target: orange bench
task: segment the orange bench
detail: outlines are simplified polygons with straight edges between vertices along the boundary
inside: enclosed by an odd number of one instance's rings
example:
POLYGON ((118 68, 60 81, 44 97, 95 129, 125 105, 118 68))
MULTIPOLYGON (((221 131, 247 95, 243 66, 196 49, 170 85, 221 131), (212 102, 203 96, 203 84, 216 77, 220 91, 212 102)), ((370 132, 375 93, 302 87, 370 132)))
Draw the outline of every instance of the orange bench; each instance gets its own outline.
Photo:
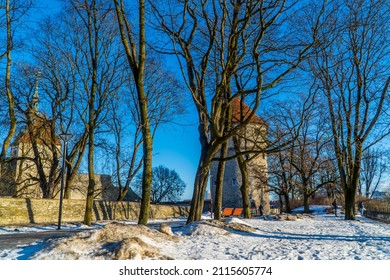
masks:
POLYGON ((241 216, 243 212, 243 208, 235 208, 232 215, 235 216, 241 216))
POLYGON ((224 208, 221 215, 223 217, 228 217, 232 215, 233 215, 234 208, 224 208))

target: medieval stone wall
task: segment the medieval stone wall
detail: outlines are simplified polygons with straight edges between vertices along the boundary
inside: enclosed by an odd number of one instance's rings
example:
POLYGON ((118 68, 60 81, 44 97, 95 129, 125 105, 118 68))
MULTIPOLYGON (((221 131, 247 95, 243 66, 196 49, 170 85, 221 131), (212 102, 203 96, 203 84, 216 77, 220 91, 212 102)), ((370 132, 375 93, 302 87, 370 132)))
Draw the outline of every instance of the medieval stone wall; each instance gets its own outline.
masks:
MULTIPOLYGON (((59 204, 59 200, 51 199, 17 198, 10 198, 2 197, 0 200, 0 226, 11 225, 38 224, 57 223, 58 219, 59 204)), ((138 220, 140 204, 135 202, 94 201, 93 210, 93 221, 108 220, 138 220)), ((85 204, 85 200, 67 199, 63 201, 62 222, 82 222, 84 218, 85 204)), ((150 210, 149 217, 153 219, 162 219, 176 217, 187 216, 189 211, 188 207, 179 206, 157 205, 151 205, 150 210)))
POLYGON ((8 161, 10 162, 6 162, 1 165, 0 166, 0 196, 13 196, 15 193, 15 179, 14 181, 15 176, 14 174, 16 161, 8 161))
MULTIPOLYGON (((112 181, 110 175, 102 174, 95 174, 95 194, 94 198, 97 199, 109 200, 111 201, 117 199, 117 195, 113 186, 112 181)), ((72 189, 70 195, 70 199, 85 199, 87 196, 87 190, 89 182, 89 178, 88 174, 77 174, 74 179, 72 189)))

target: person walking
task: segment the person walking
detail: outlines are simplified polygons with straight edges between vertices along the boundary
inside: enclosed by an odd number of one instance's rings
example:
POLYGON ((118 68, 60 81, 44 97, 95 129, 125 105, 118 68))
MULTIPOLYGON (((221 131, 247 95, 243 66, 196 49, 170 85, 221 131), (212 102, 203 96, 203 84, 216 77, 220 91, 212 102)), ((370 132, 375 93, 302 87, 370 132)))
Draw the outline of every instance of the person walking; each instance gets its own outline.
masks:
POLYGON ((338 208, 337 204, 337 200, 335 198, 332 203, 332 205, 334 209, 334 213, 336 217, 338 217, 337 212, 337 208, 338 208))
POLYGON ((365 210, 363 201, 360 202, 358 208, 359 206, 359 211, 362 217, 363 215, 364 217, 364 212, 365 210))
POLYGON ((259 209, 259 213, 260 217, 262 217, 265 221, 266 219, 266 218, 264 214, 264 208, 262 204, 260 204, 259 209))

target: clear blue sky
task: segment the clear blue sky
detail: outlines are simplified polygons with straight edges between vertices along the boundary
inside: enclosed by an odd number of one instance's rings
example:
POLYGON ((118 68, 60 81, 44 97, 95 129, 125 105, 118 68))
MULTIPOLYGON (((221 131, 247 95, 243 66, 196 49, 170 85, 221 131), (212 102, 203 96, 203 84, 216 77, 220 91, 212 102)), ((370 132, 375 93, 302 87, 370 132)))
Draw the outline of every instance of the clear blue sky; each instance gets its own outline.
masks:
POLYGON ((192 196, 194 180, 199 159, 200 153, 200 147, 199 138, 196 125, 192 125, 190 126, 173 126, 159 129, 154 140, 154 151, 153 164, 154 166, 163 165, 176 171, 186 184, 187 188, 182 198, 185 199, 190 199, 192 196))
MULTIPOLYGON (((171 169, 175 170, 186 184, 187 186, 186 190, 182 197, 184 199, 190 199, 192 196, 194 180, 199 159, 200 151, 200 146, 197 128, 197 119, 195 111, 191 112, 193 105, 191 104, 187 115, 179 116, 179 119, 175 121, 185 125, 180 125, 170 124, 160 127, 157 132, 154 141, 153 162, 153 166, 163 165, 171 169)), ((60 10, 61 1, 55 0, 37 0, 35 6, 38 17, 61 11, 60 10)), ((186 91, 184 94, 188 94, 186 91)))

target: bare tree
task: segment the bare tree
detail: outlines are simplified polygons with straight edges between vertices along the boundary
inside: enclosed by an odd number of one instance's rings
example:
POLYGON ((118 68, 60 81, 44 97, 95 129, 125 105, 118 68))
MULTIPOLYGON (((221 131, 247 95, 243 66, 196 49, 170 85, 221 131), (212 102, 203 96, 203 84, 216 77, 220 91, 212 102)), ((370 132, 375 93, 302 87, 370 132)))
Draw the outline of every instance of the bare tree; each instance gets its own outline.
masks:
POLYGON ((166 4, 151 2, 158 23, 156 27, 164 32, 169 38, 173 45, 173 49, 165 51, 176 55, 184 78, 192 97, 198 114, 199 122, 198 128, 201 146, 201 154, 194 184, 194 190, 188 222, 200 220, 204 201, 203 199, 207 184, 210 165, 221 146, 225 142, 251 121, 259 105, 262 92, 274 86, 303 60, 311 46, 311 40, 303 42, 297 37, 287 36, 293 34, 285 31, 287 27, 283 24, 294 3, 287 1, 277 1, 270 3, 263 1, 170 1, 166 4), (251 110, 251 114, 246 115, 242 123, 236 126, 229 128, 224 121, 227 111, 235 97, 239 97, 247 103, 251 110))
POLYGON ((133 75, 136 89, 138 96, 138 104, 141 123, 143 144, 143 180, 142 184, 143 188, 140 213, 138 223, 146 225, 148 220, 152 179, 152 163, 153 141, 150 123, 150 119, 148 105, 148 98, 145 89, 144 80, 145 76, 146 44, 145 19, 145 0, 138 0, 138 44, 135 43, 135 35, 132 27, 127 17, 127 14, 123 0, 114 0, 115 7, 122 43, 125 50, 127 61, 133 75))
MULTIPOLYGON (((323 143, 317 143, 314 139, 309 140, 309 137, 316 136, 317 139, 325 136, 327 132, 319 130, 313 134, 313 130, 316 131, 316 126, 312 123, 317 108, 321 107, 321 104, 316 105, 317 100, 314 92, 309 87, 308 94, 296 93, 298 94, 289 93, 289 97, 283 100, 272 100, 269 105, 265 110, 267 112, 265 120, 268 125, 267 134, 267 139, 262 140, 266 143, 263 150, 268 156, 268 178, 263 178, 257 171, 257 176, 269 186, 270 190, 278 195, 281 207, 285 206, 285 212, 291 212, 290 199, 295 197, 299 190, 300 180, 303 176, 307 183, 318 170, 316 166, 319 154, 315 155, 314 162, 307 153, 308 151, 319 150, 312 147, 322 148, 323 143), (312 164, 307 165, 308 161, 312 164)), ((299 86, 299 92, 304 90, 299 86)), ((319 122, 324 125, 327 122, 319 122)))
POLYGON ((1 91, 1 97, 3 97, 3 89, 5 94, 8 107, 7 118, 9 122, 9 127, 2 145, 0 157, 0 177, 2 174, 2 168, 5 161, 7 151, 14 136, 16 131, 17 120, 15 110, 15 99, 11 83, 12 52, 15 48, 15 40, 16 28, 19 24, 18 21, 24 16, 31 6, 31 0, 25 0, 15 1, 5 0, 4 3, 0 4, 0 20, 1 28, 5 27, 5 37, 4 41, 6 46, 0 45, 0 61, 5 60, 5 71, 4 86, 1 91))
POLYGON ((284 142, 281 147, 268 154, 268 175, 267 182, 271 190, 278 195, 281 209, 282 212, 283 208, 287 213, 291 212, 290 199, 293 199, 297 191, 297 187, 298 175, 291 162, 297 148, 293 144, 294 140, 298 137, 299 127, 298 120, 292 111, 297 108, 292 108, 286 104, 280 104, 274 107, 273 113, 271 113, 269 127, 270 127, 268 136, 274 143, 284 142))
POLYGON ((108 143, 107 152, 115 155, 114 172, 115 183, 118 187, 118 195, 117 200, 122 201, 125 197, 130 189, 131 183, 142 166, 142 159, 137 158, 142 144, 141 127, 137 121, 138 115, 133 106, 128 104, 129 102, 118 96, 110 102, 110 120, 108 126, 112 132, 111 134, 114 136, 114 145, 108 143), (129 139, 133 139, 129 147, 128 145, 130 141, 125 141, 124 138, 129 139), (130 119, 128 119, 128 115, 131 115, 130 119))
MULTIPOLYGON (((183 193, 186 186, 184 182, 176 171, 160 165, 153 168, 153 177, 151 195, 151 200, 153 203, 168 202, 173 202, 178 201, 183 193)), ((139 174, 134 182, 134 188, 137 193, 142 193, 142 174, 139 174)))
POLYGON ((78 34, 78 28, 70 15, 64 12, 42 19, 35 34, 32 45, 32 55, 38 68, 42 72, 40 80, 40 91, 44 98, 45 103, 43 108, 46 114, 50 116, 56 126, 52 129, 57 133, 69 133, 73 134, 69 152, 66 159, 67 169, 64 198, 70 198, 70 196, 74 179, 79 170, 87 145, 88 134, 84 123, 86 102, 80 96, 82 86, 78 74, 77 65, 83 64, 76 59, 81 56, 82 48, 74 48, 78 45, 77 39, 82 33, 78 34))
POLYGON ((363 194, 367 199, 372 198, 375 192, 378 188, 381 182, 383 176, 387 169, 387 165, 384 154, 378 150, 367 149, 363 156, 362 162, 361 177, 361 181, 359 187, 359 193, 362 197, 363 194))
POLYGON ((271 191, 277 194, 279 199, 281 211, 283 208, 287 213, 291 212, 290 199, 293 198, 296 191, 297 179, 297 175, 293 166, 289 163, 288 158, 294 150, 292 149, 287 149, 287 150, 274 153, 269 155, 268 172, 268 176, 267 181, 271 191))
POLYGON ((303 196, 304 206, 304 212, 308 213, 310 211, 309 206, 309 200, 318 190, 324 186, 335 182, 335 178, 329 177, 329 173, 323 173, 322 170, 328 168, 330 162, 334 160, 329 152, 328 148, 331 143, 331 140, 329 136, 329 127, 324 119, 324 114, 322 106, 322 102, 317 102, 317 106, 310 109, 302 120, 302 124, 299 128, 298 132, 299 136, 293 141, 294 151, 290 160, 290 164, 294 167, 298 176, 298 188, 303 196))
POLYGON ((327 101, 332 128, 333 143, 345 201, 345 220, 355 220, 355 200, 359 184, 363 151, 377 143, 389 134, 389 122, 385 113, 388 108, 388 91, 390 83, 390 69, 388 64, 384 63, 390 56, 389 39, 385 35, 389 27, 390 22, 388 1, 332 1, 330 7, 333 12, 321 31, 317 54, 311 65, 314 74, 318 82, 318 87, 323 93, 327 101))
MULTIPOLYGON (((115 154, 115 173, 114 178, 116 178, 119 191, 118 200, 123 200, 131 185, 132 180, 142 167, 142 157, 139 156, 139 152, 142 145, 142 126, 140 118, 138 103, 138 96, 133 79, 129 78, 125 83, 126 94, 120 94, 111 104, 109 128, 114 133, 115 139, 115 149, 108 147, 112 154, 115 154), (132 139, 132 143, 129 143, 128 139, 132 139)), ((171 124, 182 114, 185 112, 182 95, 182 87, 172 73, 165 69, 163 61, 160 57, 151 57, 146 61, 145 78, 145 90, 147 95, 152 137, 154 138, 157 129, 164 125, 171 124)))
POLYGON ((97 130, 104 120, 107 113, 106 105, 111 96, 117 93, 120 83, 120 76, 116 72, 122 61, 121 54, 116 46, 118 35, 112 7, 108 1, 90 0, 81 0, 79 1, 71 1, 65 8, 67 17, 61 17, 72 32, 69 32, 70 42, 66 47, 72 47, 63 51, 63 53, 72 66, 77 79, 77 92, 82 93, 77 95, 75 100, 70 100, 75 107, 79 106, 77 112, 79 120, 81 120, 85 128, 84 133, 80 137, 68 159, 77 158, 74 154, 83 153, 83 146, 87 144, 88 185, 84 223, 88 225, 91 224, 93 199, 95 198, 95 154, 96 136, 97 130))

